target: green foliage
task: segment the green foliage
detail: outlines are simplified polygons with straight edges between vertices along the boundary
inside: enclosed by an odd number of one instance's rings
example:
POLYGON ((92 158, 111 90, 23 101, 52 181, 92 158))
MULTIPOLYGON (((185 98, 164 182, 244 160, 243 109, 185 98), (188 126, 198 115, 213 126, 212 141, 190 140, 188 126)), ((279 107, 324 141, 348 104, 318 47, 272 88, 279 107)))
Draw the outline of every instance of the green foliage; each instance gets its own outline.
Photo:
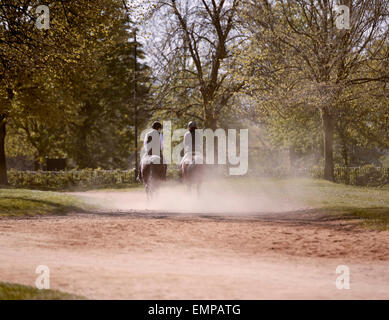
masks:
POLYGON ((111 170, 111 171, 99 169, 84 169, 82 170, 75 170, 54 172, 50 172, 36 171, 38 172, 9 170, 8 173, 10 185, 19 188, 31 188, 49 190, 64 190, 78 187, 82 188, 108 186, 126 185, 133 184, 134 180, 134 170, 123 171, 121 170, 111 170))
MULTIPOLYGON (((377 167, 373 165, 364 165, 366 166, 346 168, 346 167, 335 166, 334 174, 335 178, 335 182, 359 186, 377 187, 380 186, 389 185, 389 168, 381 167, 377 167)), ((311 169, 311 174, 313 178, 323 178, 324 174, 324 168, 316 166, 311 169)))
MULTIPOLYGON (((1 54, 0 75, 0 115, 7 126, 6 152, 8 156, 27 155, 41 161, 46 157, 65 157, 73 159, 79 168, 127 168, 133 151, 134 137, 133 127, 135 102, 139 107, 146 101, 148 90, 149 68, 143 63, 137 63, 138 82, 137 91, 138 100, 134 101, 133 79, 135 66, 133 55, 134 45, 132 39, 131 22, 122 0, 79 1, 75 2, 50 1, 50 28, 46 30, 38 30, 34 23, 36 6, 43 3, 33 0, 22 2, 13 0, 1 5, 0 26, 0 50, 1 54)), ((143 59, 144 55, 138 42, 137 49, 138 59, 143 59)), ((142 124, 147 114, 139 112, 138 123, 142 124)), ((4 157, 0 158, 0 171, 4 173, 4 157)))
POLYGON ((178 167, 171 167, 173 166, 169 167, 168 168, 167 172, 166 177, 168 180, 172 180, 176 181, 180 180, 181 176, 181 169, 178 167))
MULTIPOLYGON (((138 107, 138 123, 140 128, 156 118, 171 118, 174 127, 183 127, 189 119, 196 119, 201 126, 240 127, 248 119, 264 130, 249 143, 257 153, 257 163, 274 162, 274 166, 280 166, 277 151, 286 149, 290 151, 292 167, 319 165, 323 155, 323 135, 322 120, 323 110, 328 111, 334 123, 334 161, 342 166, 356 166, 373 163, 389 149, 389 105, 387 97, 388 36, 380 31, 388 1, 380 0, 373 4, 365 0, 351 0, 356 20, 348 31, 336 29, 335 0, 326 1, 322 6, 316 2, 279 0, 275 1, 220 1, 147 1, 140 4, 120 0, 66 1, 9 0, 0 4, 0 120, 0 125, 7 126, 6 156, 26 155, 42 162, 45 157, 68 157, 79 168, 128 169, 134 153, 134 106, 138 107), (146 64, 134 61, 133 20, 137 5, 148 6, 158 25, 150 52, 143 52, 141 44, 137 44, 139 62, 152 52, 156 55, 146 61, 153 61, 154 75, 146 64), (35 10, 38 4, 50 4, 50 30, 37 30, 34 24, 35 10), (138 81, 136 102, 133 79, 136 68, 138 81), (370 29, 369 38, 360 37, 370 29)), ((373 171, 366 174, 337 168, 337 181, 355 184, 374 184, 374 177, 384 183, 384 176, 373 171)), ((286 174, 284 169, 269 169, 269 175, 282 176, 286 174)), ((0 151, 0 173, 5 172, 4 155, 0 151)), ((28 178, 32 184, 44 185, 36 179, 28 178)), ((79 184, 65 181, 60 186, 79 184)), ((314 176, 322 177, 318 170, 314 176)))
POLYGON ((34 287, 17 284, 0 282, 0 300, 74 300, 85 299, 83 297, 67 293, 62 292, 57 290, 45 290, 47 289, 40 290, 34 287))
MULTIPOLYGON (((345 184, 356 186, 379 187, 389 185, 389 168, 381 167, 377 167, 373 165, 366 165, 358 167, 343 167, 336 164, 334 171, 335 182, 345 184)), ((282 166, 278 166, 276 167, 267 167, 257 168, 249 173, 249 175, 254 175, 262 177, 277 178, 304 177, 310 177, 314 179, 323 179, 324 175, 324 168, 321 166, 314 166, 310 168, 295 169, 282 166)))
POLYGON ((56 192, 20 189, 0 189, 0 216, 21 216, 30 215, 59 214, 65 214, 71 212, 82 212, 94 208, 94 206, 88 205, 75 196, 56 192))
MULTIPOLYGON (((89 189, 91 188, 112 187, 121 187, 139 185, 134 183, 134 170, 104 170, 100 168, 98 169, 90 169, 59 171, 20 171, 12 169, 8 171, 9 183, 12 186, 18 188, 27 188, 47 190, 89 189)), ((180 179, 180 169, 175 167, 169 167, 167 171, 167 179, 177 181, 180 179)))
POLYGON ((349 1, 354 18, 349 30, 338 30, 336 24, 337 15, 333 9, 339 2, 335 0, 330 0, 325 2, 297 0, 255 1, 248 0, 240 11, 244 32, 247 37, 233 54, 238 66, 234 71, 235 79, 246 81, 243 90, 252 102, 247 104, 244 115, 259 123, 268 125, 275 144, 291 147, 297 151, 307 150, 319 154, 318 150, 322 149, 327 168, 326 179, 332 179, 333 152, 337 152, 334 160, 345 166, 365 164, 369 161, 362 161, 352 154, 354 147, 376 148, 381 147, 388 148, 389 134, 388 129, 389 113, 387 91, 388 36, 379 26, 385 24, 388 2, 384 0, 376 1, 357 0, 349 1), (326 143, 320 143, 318 139, 324 139, 326 143), (369 33, 369 37, 359 36, 369 33))

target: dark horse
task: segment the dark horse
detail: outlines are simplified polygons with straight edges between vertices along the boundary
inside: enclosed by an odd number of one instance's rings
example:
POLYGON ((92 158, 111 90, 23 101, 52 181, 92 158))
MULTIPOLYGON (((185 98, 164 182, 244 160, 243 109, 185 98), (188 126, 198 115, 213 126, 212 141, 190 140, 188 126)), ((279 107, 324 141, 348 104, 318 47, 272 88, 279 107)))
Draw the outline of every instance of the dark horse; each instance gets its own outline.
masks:
POLYGON ((181 169, 182 177, 184 184, 186 184, 188 191, 191 191, 192 186, 194 185, 199 196, 200 192, 200 188, 202 183, 204 171, 204 166, 200 160, 202 159, 202 156, 196 153, 194 153, 187 159, 183 161, 181 169))
POLYGON ((147 197, 148 200, 151 200, 156 194, 161 184, 164 180, 164 176, 165 170, 164 165, 159 163, 161 158, 157 156, 147 156, 142 160, 141 171, 141 175, 143 183, 144 184, 147 197))

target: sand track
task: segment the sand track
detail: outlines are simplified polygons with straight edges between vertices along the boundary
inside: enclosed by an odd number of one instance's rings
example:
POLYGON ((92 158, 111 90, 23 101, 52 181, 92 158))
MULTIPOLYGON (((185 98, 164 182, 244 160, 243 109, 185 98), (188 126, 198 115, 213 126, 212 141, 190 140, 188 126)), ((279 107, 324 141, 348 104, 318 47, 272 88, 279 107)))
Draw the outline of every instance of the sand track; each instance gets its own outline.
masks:
POLYGON ((0 220, 0 281, 6 281, 34 285, 36 277, 35 270, 37 265, 46 265, 50 267, 52 288, 83 295, 89 298, 148 299, 289 299, 301 298, 336 299, 350 298, 357 299, 389 299, 389 233, 361 229, 354 221, 325 216, 309 209, 253 212, 248 211, 238 215, 199 211, 157 210, 153 209, 141 210, 137 202, 144 195, 134 191, 130 195, 119 192, 107 194, 97 192, 86 194, 92 199, 102 199, 115 208, 102 210, 92 214, 75 213, 70 215, 0 220), (338 290, 335 285, 337 275, 335 271, 338 265, 348 265, 351 273, 351 290, 338 290), (133 197, 130 202, 135 209, 113 206, 113 199, 133 197))

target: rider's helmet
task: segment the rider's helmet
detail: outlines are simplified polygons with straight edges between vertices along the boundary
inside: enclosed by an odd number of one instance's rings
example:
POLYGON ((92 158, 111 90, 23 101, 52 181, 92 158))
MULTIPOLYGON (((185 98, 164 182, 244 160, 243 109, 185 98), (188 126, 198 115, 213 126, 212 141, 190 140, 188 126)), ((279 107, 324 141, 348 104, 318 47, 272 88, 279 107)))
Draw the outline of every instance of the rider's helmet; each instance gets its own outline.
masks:
POLYGON ((159 123, 158 119, 157 121, 154 121, 152 125, 152 128, 156 130, 162 129, 162 125, 160 121, 159 123))
POLYGON ((188 129, 197 129, 197 126, 195 121, 190 121, 188 124, 188 129))

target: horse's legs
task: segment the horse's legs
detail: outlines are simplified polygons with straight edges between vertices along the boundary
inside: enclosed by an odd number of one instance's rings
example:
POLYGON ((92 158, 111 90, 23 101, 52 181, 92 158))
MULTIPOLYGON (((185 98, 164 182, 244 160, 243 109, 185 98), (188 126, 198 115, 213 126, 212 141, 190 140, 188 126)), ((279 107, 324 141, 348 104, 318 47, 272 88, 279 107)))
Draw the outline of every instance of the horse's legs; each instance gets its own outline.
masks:
POLYGON ((181 167, 181 180, 184 184, 186 181, 186 163, 183 163, 181 167))
POLYGON ((146 165, 147 166, 142 167, 141 171, 142 173, 142 179, 144 184, 146 195, 148 201, 151 200, 152 195, 151 192, 152 191, 151 188, 150 181, 151 173, 150 166, 146 165))
POLYGON ((147 201, 150 201, 152 197, 152 191, 151 187, 149 183, 149 181, 145 181, 144 186, 145 186, 145 190, 147 201))

